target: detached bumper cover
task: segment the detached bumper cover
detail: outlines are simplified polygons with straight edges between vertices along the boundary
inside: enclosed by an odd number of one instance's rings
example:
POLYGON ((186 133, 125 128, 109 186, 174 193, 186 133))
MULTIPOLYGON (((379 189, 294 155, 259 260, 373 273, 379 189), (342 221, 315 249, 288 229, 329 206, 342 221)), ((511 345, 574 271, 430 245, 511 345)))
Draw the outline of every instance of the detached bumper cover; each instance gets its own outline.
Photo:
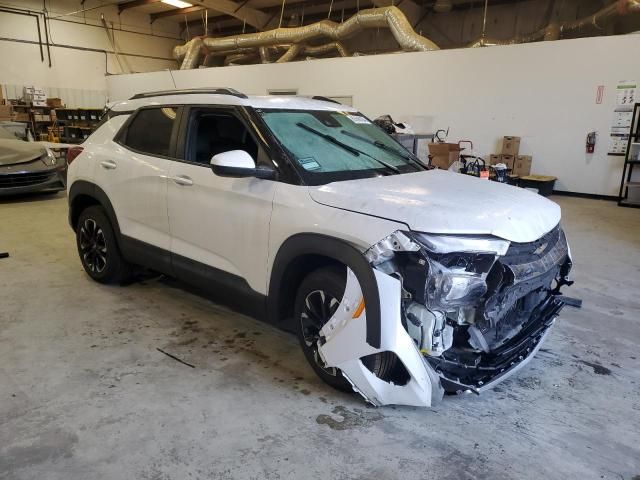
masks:
POLYGON ((402 325, 401 316, 401 286, 400 281, 374 269, 380 297, 381 321, 381 343, 379 348, 375 348, 368 344, 366 338, 366 310, 354 318, 363 295, 355 274, 349 269, 347 275, 347 282, 342 302, 333 317, 323 328, 321 333, 327 341, 319 347, 319 353, 327 365, 339 368, 355 390, 373 405, 398 404, 417 406, 430 406, 440 400, 444 393, 437 374, 424 358, 402 325), (365 356, 386 351, 390 351, 396 354, 411 377, 404 385, 397 385, 382 380, 367 369, 360 359, 365 356))

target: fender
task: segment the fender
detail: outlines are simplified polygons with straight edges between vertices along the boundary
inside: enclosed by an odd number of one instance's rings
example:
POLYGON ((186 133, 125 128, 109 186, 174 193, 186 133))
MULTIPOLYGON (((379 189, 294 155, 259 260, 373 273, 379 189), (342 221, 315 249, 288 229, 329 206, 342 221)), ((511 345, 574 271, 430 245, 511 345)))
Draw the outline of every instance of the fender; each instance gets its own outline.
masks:
POLYGON ((289 265, 298 257, 305 255, 321 255, 338 261, 353 271, 362 289, 367 312, 366 319, 366 339, 368 344, 375 348, 380 348, 381 340, 381 318, 380 297, 376 280, 372 267, 362 253, 343 240, 325 235, 312 233, 301 233, 289 237, 280 247, 274 261, 269 285, 268 304, 269 318, 275 323, 279 321, 279 314, 286 292, 283 292, 283 284, 287 283, 285 276, 289 265))
POLYGON ((106 193, 98 186, 88 181, 78 180, 72 184, 69 190, 68 199, 69 210, 68 217, 69 223, 72 229, 74 229, 74 225, 73 218, 75 213, 73 205, 76 198, 80 195, 86 195, 94 199, 103 207, 106 212, 110 222, 114 229, 116 234, 116 240, 120 245, 121 234, 118 221, 113 207, 106 193))

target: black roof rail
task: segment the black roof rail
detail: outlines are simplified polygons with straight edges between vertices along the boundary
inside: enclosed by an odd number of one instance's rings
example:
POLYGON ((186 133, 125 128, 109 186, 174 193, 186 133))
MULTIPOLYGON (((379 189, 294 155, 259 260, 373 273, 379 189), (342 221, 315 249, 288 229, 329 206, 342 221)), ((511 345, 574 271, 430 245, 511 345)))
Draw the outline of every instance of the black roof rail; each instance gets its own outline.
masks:
POLYGON ((315 100, 324 101, 337 104, 339 104, 341 103, 333 99, 323 96, 312 96, 312 99, 315 100))
POLYGON ((234 96, 240 98, 247 99, 248 96, 231 88, 204 88, 180 89, 160 91, 139 93, 131 97, 129 100, 162 96, 194 94, 213 94, 234 96))

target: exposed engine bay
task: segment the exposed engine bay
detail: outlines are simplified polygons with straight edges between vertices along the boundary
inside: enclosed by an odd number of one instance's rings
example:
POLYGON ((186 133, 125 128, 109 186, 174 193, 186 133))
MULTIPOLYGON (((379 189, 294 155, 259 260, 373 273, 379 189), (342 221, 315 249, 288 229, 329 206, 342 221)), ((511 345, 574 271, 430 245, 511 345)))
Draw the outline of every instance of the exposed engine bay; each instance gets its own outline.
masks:
POLYGON ((444 390, 450 392, 471 391, 478 392, 503 376, 536 351, 563 305, 558 296, 560 287, 571 284, 568 277, 572 265, 564 231, 558 226, 538 240, 528 243, 513 243, 493 237, 440 236, 398 231, 373 246, 366 254, 372 266, 376 269, 398 279, 401 284, 401 297, 402 324, 424 358, 437 374, 444 390))

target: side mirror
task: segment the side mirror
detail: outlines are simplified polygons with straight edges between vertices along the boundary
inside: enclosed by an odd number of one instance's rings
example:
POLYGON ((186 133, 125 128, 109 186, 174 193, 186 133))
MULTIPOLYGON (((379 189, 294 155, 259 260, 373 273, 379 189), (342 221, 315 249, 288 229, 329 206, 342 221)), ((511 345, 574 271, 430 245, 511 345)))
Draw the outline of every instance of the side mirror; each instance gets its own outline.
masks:
POLYGON ((216 175, 227 177, 253 177, 263 179, 274 179, 276 171, 271 168, 263 166, 256 167, 255 162, 251 156, 246 152, 242 150, 234 150, 225 152, 213 156, 210 163, 213 171, 216 175))

